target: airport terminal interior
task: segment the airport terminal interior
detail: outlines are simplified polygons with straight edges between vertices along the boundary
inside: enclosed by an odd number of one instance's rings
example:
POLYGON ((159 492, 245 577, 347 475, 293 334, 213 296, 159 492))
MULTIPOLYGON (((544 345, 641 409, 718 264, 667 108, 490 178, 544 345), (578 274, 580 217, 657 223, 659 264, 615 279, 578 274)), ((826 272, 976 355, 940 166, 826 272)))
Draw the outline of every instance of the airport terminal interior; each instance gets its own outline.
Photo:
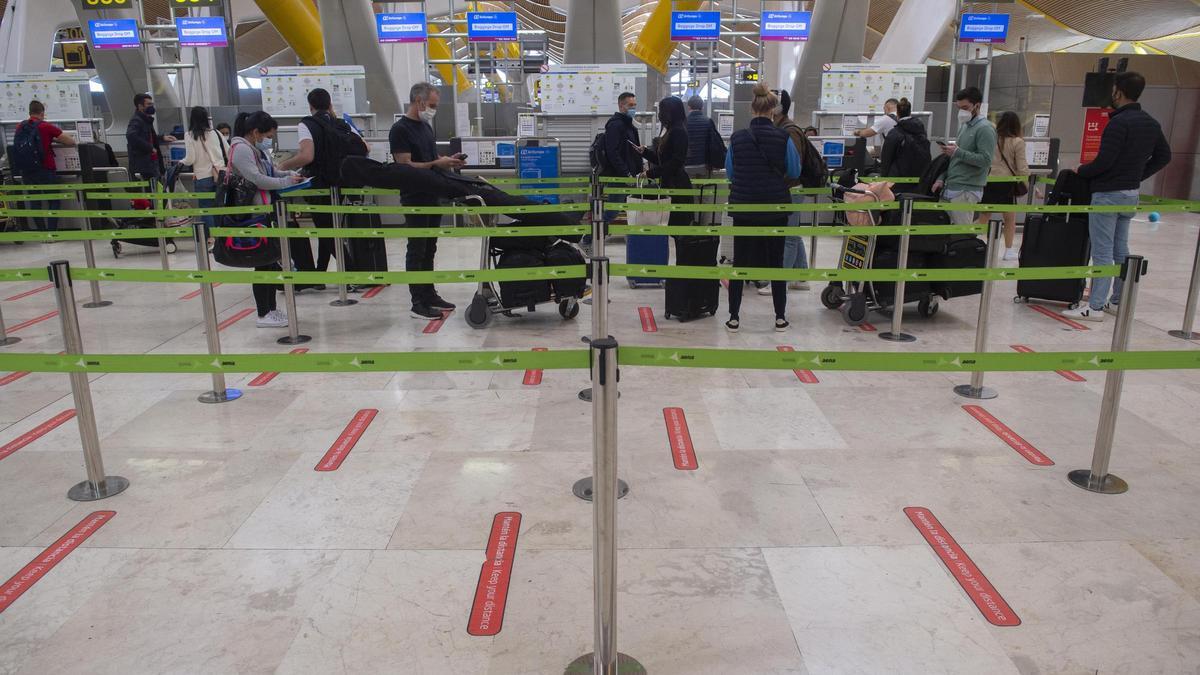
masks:
POLYGON ((1200 5, 1191 0, 802 0, 410 0, 0 0, 0 673, 693 673, 1200 674, 1200 114, 1200 5))

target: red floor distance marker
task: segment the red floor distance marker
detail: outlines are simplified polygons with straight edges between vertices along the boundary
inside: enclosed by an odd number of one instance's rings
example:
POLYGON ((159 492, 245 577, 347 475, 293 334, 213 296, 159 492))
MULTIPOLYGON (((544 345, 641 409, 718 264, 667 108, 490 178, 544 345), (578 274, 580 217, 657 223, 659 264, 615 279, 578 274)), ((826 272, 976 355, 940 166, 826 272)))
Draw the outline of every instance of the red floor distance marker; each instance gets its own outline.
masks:
POLYGON ((218 332, 227 328, 235 323, 256 312, 255 308, 245 308, 228 318, 218 324, 218 332))
POLYGON ((0 613, 2 613, 34 584, 47 574, 70 553, 85 541, 97 530, 116 515, 116 511, 98 511, 90 514, 18 572, 0 587, 0 613))
POLYGON ((501 632, 522 515, 517 512, 499 512, 494 517, 486 551, 487 560, 482 564, 467 629, 468 634, 474 636, 493 636, 501 632))
MULTIPOLYGON (((252 387, 263 386, 267 384, 280 374, 277 372, 263 372, 250 381, 247 386, 254 386, 252 387)), ((306 353, 310 350, 307 348, 295 348, 288 353, 293 354, 299 354, 306 353)))
POLYGON ((16 301, 31 296, 49 289, 54 288, 54 284, 50 283, 24 292, 13 295, 4 299, 6 301, 16 301))
MULTIPOLYGON (((532 386, 538 385, 542 382, 543 376, 543 369, 531 369, 524 372, 523 385, 532 386)), ((547 351, 547 348, 538 347, 531 350, 535 352, 543 352, 547 351)))
POLYGON ((863 322, 858 326, 861 331, 866 332, 877 332, 877 328, 872 324, 867 322, 863 322))
POLYGON ((334 471, 338 469, 365 432, 367 428, 379 411, 375 409, 364 409, 358 411, 318 464, 314 467, 314 471, 323 472, 334 471))
POLYGON ((446 320, 450 315, 451 312, 445 311, 440 318, 432 320, 423 328, 423 334, 434 334, 438 332, 444 324, 446 320))
POLYGON ((650 333, 658 331, 656 321, 651 307, 642 306, 638 308, 638 312, 643 332, 650 333))
POLYGON ((26 446, 40 438, 59 426, 75 417, 76 409, 69 409, 58 414, 4 445, 0 447, 0 460, 4 459, 26 446))
MULTIPOLYGON (((197 289, 184 295, 179 298, 179 300, 184 301, 188 300, 193 299, 201 295, 201 290, 197 289)), ((214 288, 221 285, 220 282, 215 282, 210 285, 214 288)))
POLYGON ((6 332, 13 333, 30 326, 35 325, 44 321, 57 317, 59 313, 57 309, 48 313, 8 327, 6 332))
MULTIPOLYGON (((819 381, 815 374, 810 370, 802 369, 794 369, 793 372, 802 383, 809 384, 818 384, 819 381)), ((795 352, 794 348, 787 346, 778 346, 777 350, 781 352, 795 352)))
POLYGON ((1018 626, 1022 622, 966 553, 929 510, 922 507, 906 507, 904 512, 977 607, 987 621, 995 626, 1018 626))
POLYGON ((30 371, 14 371, 0 378, 0 386, 4 386, 12 383, 30 374, 30 371))
POLYGON ((1090 329, 1087 326, 1070 319, 1041 305, 1031 304, 1027 306, 1037 312, 1062 323, 1076 330, 1085 331, 1090 329))
POLYGON ((675 407, 663 408, 663 412, 671 453, 675 468, 679 470, 697 470, 698 464, 693 444, 683 408, 675 407))
POLYGON ((381 285, 370 288, 362 294, 362 299, 368 299, 373 298, 378 295, 384 290, 386 289, 386 286, 381 285))
POLYGON ((1040 466, 1053 466, 1054 462, 1035 447, 1013 431, 981 406, 975 405, 962 405, 963 409, 974 417, 997 436, 1031 463, 1040 466))
MULTIPOLYGON (((1086 382, 1086 379, 1082 376, 1072 371, 1064 370, 1057 370, 1056 373, 1066 379, 1073 382, 1086 382)), ((1010 347, 1014 350, 1021 353, 1035 353, 1035 350, 1025 345, 1011 345, 1010 347)))

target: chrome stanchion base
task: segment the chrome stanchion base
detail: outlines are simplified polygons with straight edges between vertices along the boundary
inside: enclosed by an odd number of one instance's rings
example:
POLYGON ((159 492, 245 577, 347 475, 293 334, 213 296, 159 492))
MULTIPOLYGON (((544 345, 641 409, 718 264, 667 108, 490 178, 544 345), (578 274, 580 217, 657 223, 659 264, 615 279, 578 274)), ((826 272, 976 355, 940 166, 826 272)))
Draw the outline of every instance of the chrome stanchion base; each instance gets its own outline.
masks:
POLYGON ((901 332, 899 333, 894 333, 889 331, 879 333, 879 338, 885 340, 895 342, 902 342, 906 343, 911 342, 915 342, 917 338, 915 336, 901 332))
POLYGON ((80 305, 85 308, 97 308, 109 306, 114 302, 106 300, 102 300, 97 302, 90 302, 80 305))
MULTIPOLYGON (((588 387, 580 391, 578 395, 579 400, 586 402, 592 402, 592 388, 588 387)), ((622 397, 621 396, 620 392, 618 392, 618 398, 622 397)))
MULTIPOLYGON (((646 669, 635 658, 623 653, 618 653, 617 664, 617 672, 623 675, 630 674, 637 675, 647 673, 646 669)), ((588 653, 571 662, 564 671, 564 675, 574 675, 589 674, 593 672, 594 653, 588 653)))
MULTIPOLYGON (((8 336, 0 340, 0 346, 7 346, 15 344, 21 342, 21 337, 8 336)), ((589 401, 590 399, 590 393, 589 395, 589 401)))
POLYGON ((306 343, 312 340, 311 336, 301 334, 293 338, 291 336, 287 336, 277 339, 277 344, 301 344, 306 343))
MULTIPOLYGON (((580 499, 588 502, 592 502, 593 488, 593 477, 590 476, 579 480, 573 485, 572 490, 573 494, 580 499)), ((618 479, 618 499, 624 498, 631 490, 625 481, 618 479)))
POLYGON ((329 302, 330 306, 339 307, 346 306, 350 306, 358 304, 358 300, 349 298, 343 300, 340 299, 329 302))
POLYGON ((209 391, 202 394, 197 398, 201 403, 214 404, 232 401, 240 398, 243 394, 239 389, 228 388, 223 392, 209 391))
POLYGON ((82 482, 72 487, 68 492, 68 498, 74 501, 84 502, 95 501, 116 495, 127 489, 130 483, 126 478, 118 476, 107 476, 99 486, 95 486, 89 481, 82 482))
POLYGON ((1200 340, 1200 333, 1180 330, 1169 330, 1168 334, 1174 337, 1187 340, 1200 340))
POLYGON ((958 385, 953 388, 954 393, 960 396, 973 399, 985 400, 997 398, 998 394, 995 390, 985 386, 976 388, 968 384, 963 385, 958 385))
POLYGON ((1076 486, 1089 491, 1105 494, 1120 494, 1128 491, 1128 484, 1123 480, 1112 474, 1108 474, 1099 480, 1094 480, 1090 469, 1081 469, 1069 472, 1068 477, 1069 481, 1076 486))

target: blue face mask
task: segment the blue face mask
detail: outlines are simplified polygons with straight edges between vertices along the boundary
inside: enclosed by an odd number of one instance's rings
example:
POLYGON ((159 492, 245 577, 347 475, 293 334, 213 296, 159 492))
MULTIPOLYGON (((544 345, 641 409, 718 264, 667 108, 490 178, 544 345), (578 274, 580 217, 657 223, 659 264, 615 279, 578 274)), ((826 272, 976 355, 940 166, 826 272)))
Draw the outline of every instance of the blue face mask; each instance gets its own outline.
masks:
POLYGON ((636 112, 636 108, 631 107, 625 111, 625 113, 628 117, 633 118, 636 112))
POLYGON ((267 138, 263 138, 256 143, 256 147, 264 152, 270 152, 272 147, 272 143, 271 139, 267 138))

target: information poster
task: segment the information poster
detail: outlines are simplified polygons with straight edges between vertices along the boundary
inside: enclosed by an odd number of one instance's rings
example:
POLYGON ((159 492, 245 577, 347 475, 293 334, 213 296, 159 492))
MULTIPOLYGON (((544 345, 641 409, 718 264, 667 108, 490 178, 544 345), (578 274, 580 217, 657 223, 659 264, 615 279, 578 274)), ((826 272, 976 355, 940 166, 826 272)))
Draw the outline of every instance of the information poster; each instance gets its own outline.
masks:
POLYGON ((1093 161, 1098 153, 1103 132, 1107 125, 1112 110, 1108 108, 1086 108, 1081 147, 1080 160, 1081 164, 1093 161))
MULTIPOLYGON (((519 177, 534 179, 559 177, 559 156, 560 148, 556 146, 530 146, 524 145, 517 148, 517 168, 519 177)), ((529 198, 544 203, 559 203, 559 197, 555 195, 537 195, 529 198)), ((538 184, 523 185, 522 187, 537 188, 557 187, 556 184, 538 184)))
POLYGON ((385 13, 376 15, 378 39, 380 43, 401 43, 424 42, 427 38, 427 28, 426 15, 420 11, 416 13, 385 13))
POLYGON ((468 42, 479 42, 516 41, 518 37, 518 27, 517 14, 513 12, 467 12, 468 42))
POLYGON ((1033 120, 1032 137, 1045 138, 1049 136, 1050 118, 1050 114, 1035 114, 1033 120))
POLYGON ((884 102, 888 99, 905 97, 914 103, 914 109, 923 101, 923 90, 927 67, 922 64, 907 64, 897 65, 862 63, 834 63, 823 65, 821 97, 821 109, 827 111, 841 111, 863 113, 873 113, 882 112, 884 102))
POLYGON ((616 111, 617 97, 624 92, 636 92, 637 79, 646 77, 646 65, 640 64, 552 64, 548 66, 548 71, 540 76, 536 92, 542 112, 565 114, 594 114, 616 111))
POLYGON ((1008 14, 981 14, 967 13, 962 15, 959 30, 959 42, 976 43, 1006 43, 1010 18, 1008 14))
POLYGON ((113 20, 88 20, 88 26, 92 44, 92 48, 99 50, 114 49, 133 49, 140 48, 139 30, 136 19, 115 19, 113 20))
POLYGON ((760 36, 763 41, 807 41, 810 35, 811 17, 811 12, 764 12, 760 32, 760 36))
POLYGON ((531 137, 537 135, 537 121, 536 116, 529 114, 518 114, 517 133, 518 137, 531 137))
POLYGON ((671 41, 717 41, 720 36, 720 11, 686 12, 673 11, 671 15, 671 41))
POLYGON ((81 92, 89 83, 89 74, 85 72, 66 73, 0 73, 0 121, 18 121, 27 119, 29 102, 35 99, 46 105, 46 117, 50 120, 77 120, 85 117, 81 92))
POLYGON ((174 18, 180 47, 228 47, 228 40, 226 26, 223 16, 207 16, 205 17, 182 17, 174 18))
POLYGON ((309 115, 307 93, 316 88, 324 88, 330 93, 335 112, 339 114, 357 114, 356 91, 356 81, 365 80, 365 70, 363 66, 344 66, 302 67, 264 67, 259 69, 262 80, 262 95, 263 109, 272 115, 297 117, 309 115))

